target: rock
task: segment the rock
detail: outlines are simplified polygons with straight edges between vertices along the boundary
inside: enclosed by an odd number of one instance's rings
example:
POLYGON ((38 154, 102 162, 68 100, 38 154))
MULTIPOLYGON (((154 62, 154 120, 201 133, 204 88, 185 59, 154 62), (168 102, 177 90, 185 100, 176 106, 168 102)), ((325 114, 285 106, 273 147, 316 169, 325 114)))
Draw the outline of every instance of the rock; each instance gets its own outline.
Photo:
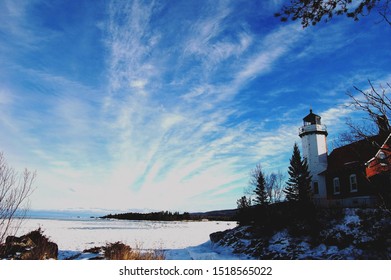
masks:
MULTIPOLYGON (((371 209, 361 209, 357 212, 350 209, 341 209, 342 217, 329 214, 329 209, 319 209, 317 216, 319 227, 316 231, 303 230, 303 226, 294 220, 285 222, 285 226, 270 229, 260 226, 253 225, 247 226, 241 226, 222 232, 210 233, 210 240, 218 246, 230 247, 233 253, 246 255, 255 259, 324 259, 391 259, 391 219, 390 214, 371 209)), ((303 225, 307 227, 313 226, 313 222, 303 225)))
POLYGON ((220 232, 215 232, 211 234, 210 235, 210 239, 213 243, 217 243, 225 236, 226 232, 224 231, 218 231, 220 232))
POLYGON ((0 259, 8 259, 31 260, 38 260, 53 259, 57 259, 58 253, 58 245, 47 238, 40 229, 38 229, 20 237, 10 236, 6 237, 6 242, 0 246, 0 259))
POLYGON ((26 236, 18 237, 12 236, 8 236, 6 239, 6 244, 21 245, 19 246, 25 247, 29 247, 34 246, 34 242, 30 238, 26 236))
POLYGON ((6 238, 6 242, 7 244, 12 243, 20 243, 22 240, 23 239, 15 236, 9 236, 7 237, 6 238))

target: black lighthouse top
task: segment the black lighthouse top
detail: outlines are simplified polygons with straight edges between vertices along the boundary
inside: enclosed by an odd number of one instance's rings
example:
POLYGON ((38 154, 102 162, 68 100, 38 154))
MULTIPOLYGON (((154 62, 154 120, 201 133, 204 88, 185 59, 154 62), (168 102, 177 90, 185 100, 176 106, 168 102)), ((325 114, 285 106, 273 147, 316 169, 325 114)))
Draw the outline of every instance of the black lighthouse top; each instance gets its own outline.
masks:
POLYGON ((313 109, 310 109, 310 113, 305 117, 303 119, 304 125, 312 125, 316 124, 320 125, 321 123, 321 118, 320 116, 313 113, 312 110, 313 109))

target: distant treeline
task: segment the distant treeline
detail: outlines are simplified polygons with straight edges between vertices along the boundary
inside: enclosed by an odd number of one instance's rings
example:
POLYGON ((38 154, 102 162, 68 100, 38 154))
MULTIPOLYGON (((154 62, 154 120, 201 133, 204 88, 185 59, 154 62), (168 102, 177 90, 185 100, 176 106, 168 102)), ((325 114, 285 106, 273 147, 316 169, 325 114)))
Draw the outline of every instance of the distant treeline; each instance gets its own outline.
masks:
POLYGON ((163 221, 172 221, 193 220, 194 218, 195 217, 191 217, 190 213, 186 212, 185 211, 182 215, 178 212, 160 211, 161 212, 141 213, 134 213, 130 212, 130 213, 115 214, 111 214, 101 217, 104 218, 116 219, 131 220, 142 220, 163 221))
POLYGON ((106 219, 110 219, 133 220, 139 220, 162 221, 179 221, 190 220, 197 221, 205 219, 212 220, 229 220, 231 221, 236 219, 230 215, 225 215, 221 213, 216 214, 215 212, 199 213, 194 213, 185 212, 182 214, 178 213, 180 212, 161 211, 160 212, 142 213, 137 213, 131 212, 129 213, 111 214, 101 217, 101 218, 106 219))

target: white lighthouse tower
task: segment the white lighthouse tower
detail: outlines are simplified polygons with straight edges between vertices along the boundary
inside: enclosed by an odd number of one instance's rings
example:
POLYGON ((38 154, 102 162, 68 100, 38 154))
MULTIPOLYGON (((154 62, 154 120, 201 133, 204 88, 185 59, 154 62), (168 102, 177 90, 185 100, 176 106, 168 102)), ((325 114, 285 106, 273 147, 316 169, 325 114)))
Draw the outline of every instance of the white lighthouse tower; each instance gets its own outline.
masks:
POLYGON ((310 109, 310 112, 307 116, 303 118, 303 126, 299 128, 299 135, 302 141, 302 147, 303 157, 307 159, 308 166, 311 177, 312 175, 311 185, 314 201, 320 204, 324 204, 327 197, 325 176, 324 172, 327 168, 327 144, 326 139, 328 134, 327 131, 326 126, 321 124, 321 117, 315 114, 310 109))

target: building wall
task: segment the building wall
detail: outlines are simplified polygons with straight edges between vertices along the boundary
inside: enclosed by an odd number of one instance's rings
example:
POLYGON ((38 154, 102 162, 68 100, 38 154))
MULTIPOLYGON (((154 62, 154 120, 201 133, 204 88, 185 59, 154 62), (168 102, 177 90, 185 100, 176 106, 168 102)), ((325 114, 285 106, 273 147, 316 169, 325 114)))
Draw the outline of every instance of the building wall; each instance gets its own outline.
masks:
POLYGON ((322 133, 316 133, 320 131, 324 131, 324 126, 318 125, 311 125, 302 127, 302 131, 310 132, 302 136, 302 145, 303 157, 307 159, 308 168, 312 177, 311 184, 313 194, 314 199, 325 198, 327 197, 325 178, 324 176, 319 174, 323 172, 327 169, 327 148, 326 135, 322 133), (318 193, 314 192, 314 185, 315 181, 318 185, 318 193))
POLYGON ((369 182, 365 175, 365 167, 352 167, 334 171, 329 171, 326 177, 327 191, 327 199, 342 199, 361 196, 371 196, 375 194, 375 190, 371 187, 369 182), (356 175, 357 191, 351 191, 351 175, 356 175), (335 193, 334 182, 334 178, 339 178, 340 189, 340 193, 335 193))

